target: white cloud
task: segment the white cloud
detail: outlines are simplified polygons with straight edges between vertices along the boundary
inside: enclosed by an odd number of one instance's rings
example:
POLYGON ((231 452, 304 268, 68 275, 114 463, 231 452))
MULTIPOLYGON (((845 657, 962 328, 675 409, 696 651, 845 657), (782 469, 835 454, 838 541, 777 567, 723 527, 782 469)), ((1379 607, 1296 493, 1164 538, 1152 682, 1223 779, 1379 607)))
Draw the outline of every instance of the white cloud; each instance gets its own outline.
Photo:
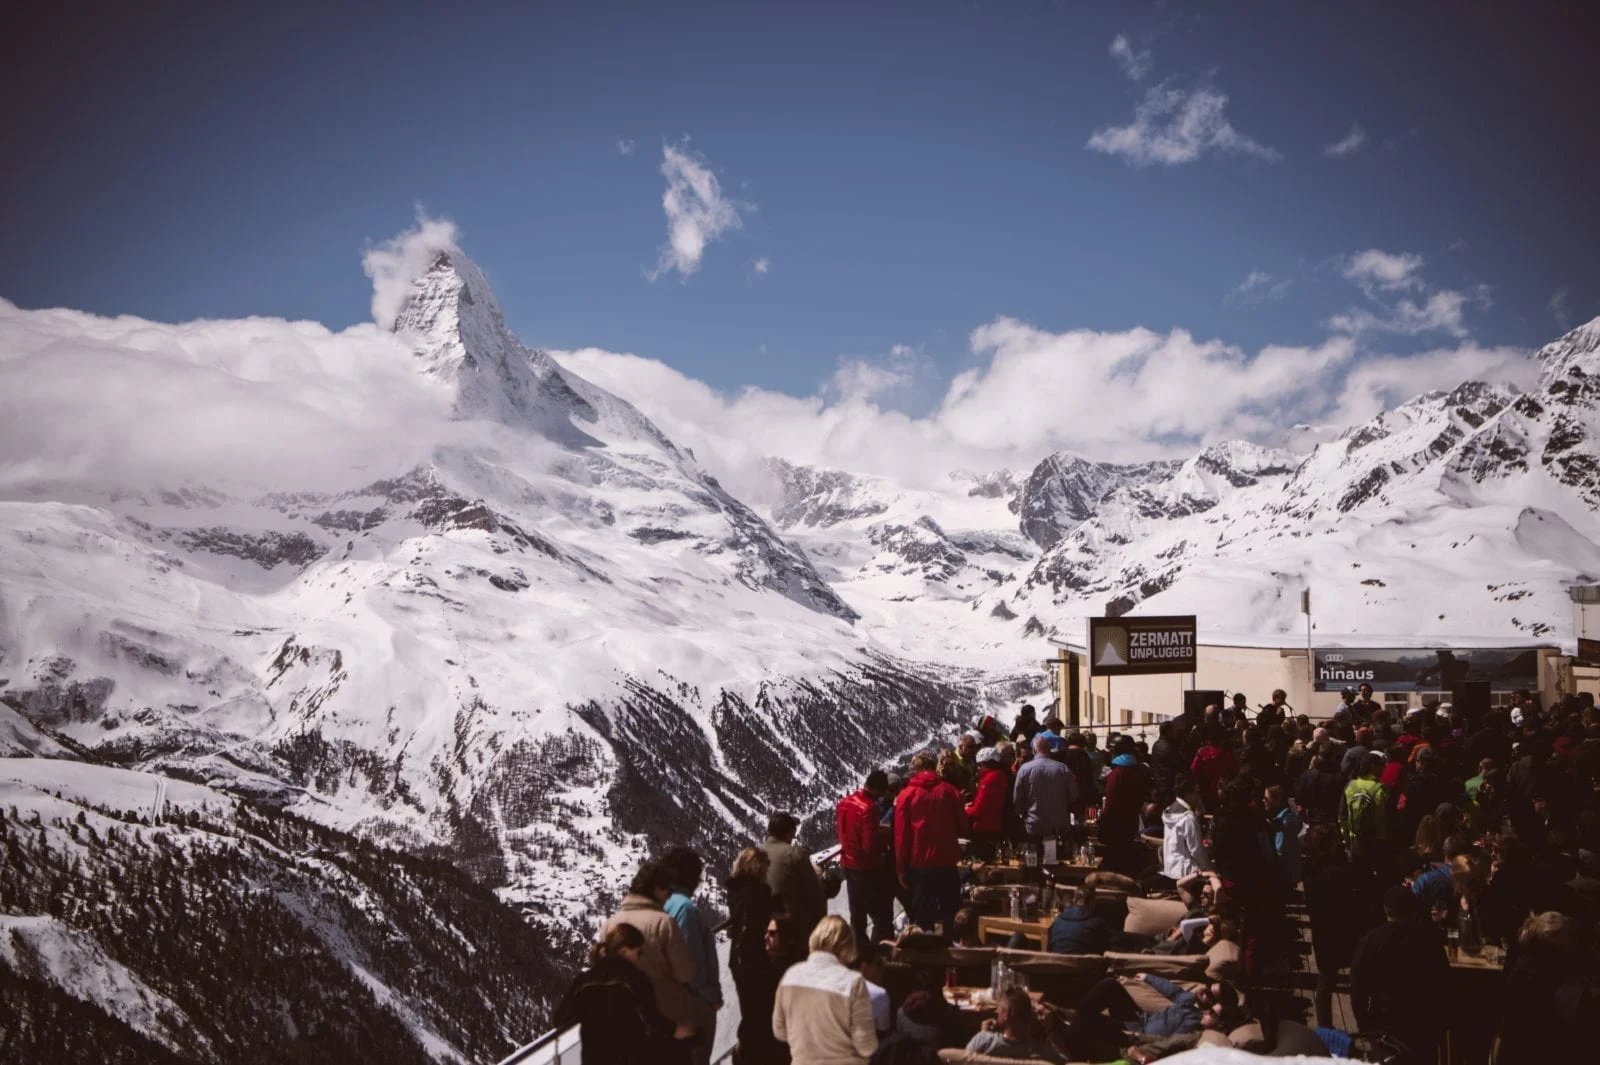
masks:
POLYGON ((876 359, 840 358, 837 368, 822 391, 826 398, 844 403, 876 403, 886 406, 898 406, 915 401, 931 379, 934 371, 933 363, 918 348, 903 344, 894 344, 885 357, 876 359))
POLYGON ((1359 286, 1370 297, 1379 289, 1390 291, 1422 287, 1421 269, 1424 263, 1422 256, 1411 253, 1390 253, 1374 248, 1356 253, 1344 260, 1342 272, 1344 277, 1359 286))
POLYGON ((1439 349, 1403 356, 1376 357, 1357 364, 1347 375, 1332 418, 1344 425, 1356 424, 1409 399, 1429 391, 1451 388, 1466 381, 1477 380, 1526 388, 1536 383, 1540 366, 1523 351, 1513 348, 1481 348, 1469 342, 1455 348, 1439 349))
POLYGON ((380 245, 369 247, 363 258, 363 268, 373 283, 371 310, 374 321, 384 330, 391 329, 409 292, 411 283, 426 270, 437 252, 456 248, 457 228, 450 220, 428 218, 419 208, 416 225, 380 245))
POLYGON ((661 171, 668 183, 662 200, 668 223, 668 243, 661 249, 660 260, 648 276, 652 282, 673 269, 684 279, 698 270, 707 245, 730 230, 742 226, 737 205, 723 196, 719 183, 707 162, 683 146, 664 145, 661 171))
POLYGON ((883 475, 913 485, 936 486, 955 468, 1025 468, 1056 449, 1067 448, 1095 457, 1119 460, 1186 453, 1204 443, 1241 436, 1274 439, 1291 424, 1322 422, 1406 386, 1416 391, 1459 384, 1463 378, 1443 355, 1413 365, 1366 349, 1356 337, 1340 335, 1314 346, 1269 345, 1251 353, 1216 340, 1200 341, 1185 331, 1053 332, 1002 316, 974 330, 970 344, 980 363, 935 386, 942 394, 925 415, 911 416, 886 404, 897 390, 935 375, 910 349, 896 349, 886 360, 846 360, 813 396, 794 396, 757 388, 725 394, 653 360, 591 349, 555 354, 575 371, 637 403, 671 437, 687 445, 732 486, 758 494, 764 481, 759 462, 765 456, 883 475))
POLYGON ((755 260, 752 264, 752 268, 755 273, 759 275, 764 275, 770 272, 771 266, 771 260, 767 257, 763 256, 755 260))
MULTIPOLYGON (((168 324, 127 317, 109 319, 67 310, 23 311, 0 300, 0 494, 25 497, 39 487, 142 493, 194 484, 245 495, 274 490, 338 490, 407 472, 440 445, 478 439, 478 427, 451 420, 454 396, 445 385, 419 373, 413 354, 401 340, 369 323, 335 333, 320 324, 261 318, 168 324)), ((390 275, 381 272, 374 281, 385 286, 390 275)))
POLYGON ((1131 165, 1140 167, 1155 164, 1171 166, 1195 161, 1208 152, 1233 152, 1276 163, 1282 154, 1236 131, 1224 112, 1228 97, 1206 84, 1186 91, 1163 84, 1148 89, 1136 108, 1134 119, 1130 125, 1106 127, 1095 132, 1087 142, 1087 148, 1123 158, 1131 165))
POLYGON ((1340 157, 1356 153, 1365 145, 1368 139, 1367 133, 1359 123, 1353 123, 1349 132, 1345 137, 1324 147, 1324 154, 1333 157, 1340 157))
POLYGON ((636 147, 636 142, 628 138, 618 138, 613 145, 613 150, 620 156, 627 157, 634 154, 636 147))
MULTIPOLYGON (((889 477, 909 486, 934 487, 944 484, 951 469, 1025 469, 1058 448, 1112 461, 1187 454, 1204 443, 1243 437, 1282 443, 1296 424, 1347 425, 1421 392, 1452 387, 1472 377, 1526 382, 1535 368, 1523 353, 1510 349, 1481 349, 1472 344, 1401 357, 1370 349, 1354 336, 1336 336, 1314 347, 1269 345, 1251 354, 1216 340, 1200 341, 1181 329, 1164 334, 1138 328, 1117 332, 1078 330, 1056 333, 1002 316, 974 330, 970 341, 980 364, 957 374, 943 385, 943 397, 923 416, 914 417, 884 405, 883 398, 906 382, 894 363, 911 349, 874 362, 847 359, 816 394, 800 397, 753 387, 722 393, 655 360, 593 349, 551 353, 578 373, 634 402, 673 439, 690 447, 731 489, 759 502, 771 488, 762 461, 765 456, 889 477)), ((932 366, 917 366, 916 373, 929 376, 932 366)))
POLYGON ((1283 298, 1294 282, 1290 279, 1278 278, 1267 272, 1253 269, 1242 282, 1229 291, 1225 297, 1225 302, 1240 305, 1251 305, 1283 298))
POLYGON ((1471 293, 1449 290, 1435 291, 1421 303, 1404 298, 1381 314, 1365 309, 1356 309, 1331 317, 1327 324, 1336 331, 1352 335, 1374 332, 1385 332, 1414 335, 1437 331, 1464 338, 1469 334, 1463 322, 1465 308, 1470 304, 1487 305, 1489 297, 1487 288, 1481 287, 1471 293))
POLYGON ((1569 291, 1568 287, 1562 287, 1553 294, 1547 304, 1547 309, 1558 327, 1564 330, 1570 327, 1569 291))
POLYGON ((1150 72, 1153 66, 1153 57, 1150 49, 1135 49, 1126 34, 1118 34, 1111 43, 1108 53, 1117 60, 1125 75, 1134 80, 1140 80, 1150 72))

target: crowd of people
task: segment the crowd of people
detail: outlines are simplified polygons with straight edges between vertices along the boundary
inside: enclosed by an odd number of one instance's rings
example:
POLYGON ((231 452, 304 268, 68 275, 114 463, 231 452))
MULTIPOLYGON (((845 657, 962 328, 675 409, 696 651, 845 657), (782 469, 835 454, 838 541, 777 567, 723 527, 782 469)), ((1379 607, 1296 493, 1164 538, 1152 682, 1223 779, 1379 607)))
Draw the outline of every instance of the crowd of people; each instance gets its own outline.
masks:
MULTIPOLYGON (((993 1021, 965 1045, 995 1058, 1080 1061, 1091 1046, 1144 1061, 1260 1017, 1264 989, 1287 987, 1301 955, 1290 914, 1304 905, 1316 968, 1315 1023, 1333 1046, 1352 1035, 1334 1028, 1333 994, 1346 978, 1358 1034, 1385 1034, 1406 1061, 1431 1061, 1457 1002, 1447 950, 1504 957, 1491 1034, 1504 1062, 1558 1059, 1583 1044, 1583 1015, 1600 1001, 1594 930, 1600 913, 1600 718, 1588 696, 1542 708, 1524 692, 1509 706, 1471 715, 1448 704, 1384 706, 1363 686, 1321 723, 1294 713, 1280 692, 1253 712, 1244 697, 1163 723, 1153 744, 1114 734, 1102 750, 1095 735, 1024 706, 1009 730, 985 714, 948 749, 915 754, 905 774, 875 769, 833 812, 849 918, 826 915, 829 892, 807 853, 794 846, 799 820, 785 812, 771 817, 764 842, 737 853, 725 884, 732 984, 739 1003, 738 1062, 825 1065, 923 1061, 952 1039, 948 1005, 936 984, 892 1003, 881 973, 904 926, 954 946, 979 946, 976 914, 962 903, 973 861, 1053 845, 1058 854, 1092 843, 1103 867, 1146 892, 1182 898, 1186 917, 1160 936, 1130 935, 1098 915, 1091 885, 1064 891, 1046 941, 1052 953, 1202 953, 1221 940, 1238 944, 1239 981, 1184 986, 1141 972, 1142 1007, 1124 980, 1104 978, 1077 1002, 1046 1009, 1015 988, 999 996, 993 1021)), ((584 1062, 707 1062, 723 996, 710 923, 696 900, 704 865, 695 853, 680 848, 642 866, 554 1020, 583 1024, 584 1062)))

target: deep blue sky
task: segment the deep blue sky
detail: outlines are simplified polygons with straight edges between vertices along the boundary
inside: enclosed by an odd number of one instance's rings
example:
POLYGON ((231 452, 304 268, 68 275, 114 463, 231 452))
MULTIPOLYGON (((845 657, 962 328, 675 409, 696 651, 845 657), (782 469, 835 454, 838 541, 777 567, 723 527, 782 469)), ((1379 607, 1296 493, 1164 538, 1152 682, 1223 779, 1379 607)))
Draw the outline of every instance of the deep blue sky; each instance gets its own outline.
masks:
MULTIPOLYGON (((564 348, 591 345, 652 356, 722 388, 753 384, 807 393, 845 356, 877 356, 897 344, 917 345, 946 374, 969 363, 968 332, 1001 314, 1053 329, 1183 328, 1244 346, 1320 341, 1329 315, 1368 303, 1340 273, 1337 257, 1366 248, 1421 255, 1429 288, 1489 293, 1465 318, 1479 343, 1533 345, 1600 311, 1600 123, 1589 26, 1523 5, 1447 5, 1230 3, 1198 15, 1187 6, 933 3, 910 16, 874 5, 697 5, 691 15, 648 4, 535 4, 515 16, 399 3, 336 14, 154 4, 122 14, 65 5, 12 36, 0 202, 0 295, 26 308, 59 305, 166 320, 258 314, 317 319, 337 328, 369 316, 360 251, 412 224, 416 204, 458 223, 464 246, 493 280, 513 328, 529 343, 564 348), (1281 161, 1215 152, 1183 165, 1139 167, 1085 147, 1095 129, 1130 123, 1143 92, 1166 79, 1180 92, 1204 83, 1227 95, 1227 119, 1239 133, 1282 154, 1281 161), (662 148, 687 136, 743 210, 744 227, 711 244, 694 276, 645 279, 664 240, 662 148), (1281 299, 1243 305, 1224 296, 1256 269, 1293 282, 1281 299), (1107 50, 1119 32, 1151 54, 1152 72, 1135 84, 1107 50), (1323 153, 1358 122, 1369 136, 1362 150, 1336 159, 1323 153)), ((1395 352, 1455 341, 1427 333, 1382 339, 1395 352)))

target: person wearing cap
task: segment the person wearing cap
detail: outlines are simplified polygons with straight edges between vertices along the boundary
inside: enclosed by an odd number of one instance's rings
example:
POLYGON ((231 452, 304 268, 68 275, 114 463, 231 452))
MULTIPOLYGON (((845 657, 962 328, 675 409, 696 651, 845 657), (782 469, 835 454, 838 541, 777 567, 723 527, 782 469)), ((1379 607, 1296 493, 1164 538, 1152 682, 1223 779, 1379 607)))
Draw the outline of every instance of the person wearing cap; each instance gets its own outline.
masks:
POLYGON ((1410 1051, 1404 1062, 1433 1062, 1447 1006, 1450 970, 1441 935, 1422 920, 1421 904, 1411 889, 1401 884, 1389 888, 1383 899, 1385 923, 1365 934, 1355 947, 1351 965, 1351 999, 1360 1033, 1386 1032, 1396 1036, 1410 1051))
POLYGON ((1005 738, 1005 734, 996 718, 989 714, 984 713, 975 716, 972 725, 972 729, 979 737, 980 746, 992 746, 1001 739, 1005 738))
POLYGON ((1002 836, 1003 820, 1007 795, 1010 789, 1010 776, 1002 762, 1001 752, 992 747, 986 747, 978 751, 976 759, 978 776, 974 798, 965 807, 971 833, 972 851, 975 857, 985 860, 991 859, 1002 836))

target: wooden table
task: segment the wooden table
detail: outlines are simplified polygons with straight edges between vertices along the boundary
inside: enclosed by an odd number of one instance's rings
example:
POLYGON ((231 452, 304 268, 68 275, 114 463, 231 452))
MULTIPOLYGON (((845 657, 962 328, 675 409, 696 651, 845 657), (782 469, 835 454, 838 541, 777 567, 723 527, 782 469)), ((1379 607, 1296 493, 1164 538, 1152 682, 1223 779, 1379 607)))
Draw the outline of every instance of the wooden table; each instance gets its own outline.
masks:
POLYGON ((1039 951, 1047 950, 1049 929, 1055 916, 1043 916, 1032 919, 1015 919, 997 915, 979 916, 978 927, 980 942, 986 944, 991 933, 1008 938, 1018 932, 1031 942, 1037 942, 1039 951))
POLYGON ((1472 955, 1456 950, 1447 951, 1450 966, 1452 970, 1503 972, 1503 949, 1497 952, 1495 959, 1491 960, 1486 949, 1484 953, 1472 955))

